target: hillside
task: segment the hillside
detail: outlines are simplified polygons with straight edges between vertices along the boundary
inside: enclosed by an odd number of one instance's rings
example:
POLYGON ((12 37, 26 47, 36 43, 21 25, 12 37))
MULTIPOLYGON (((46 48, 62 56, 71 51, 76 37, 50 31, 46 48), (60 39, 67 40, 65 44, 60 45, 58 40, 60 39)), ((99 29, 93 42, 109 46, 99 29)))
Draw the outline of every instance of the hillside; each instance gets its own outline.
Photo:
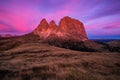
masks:
POLYGON ((119 80, 120 78, 120 54, 116 52, 110 53, 112 52, 87 52, 75 51, 67 49, 56 47, 50 45, 41 40, 38 36, 36 36, 31 33, 23 36, 0 40, 0 79, 3 80, 48 80, 119 80))
POLYGON ((112 41, 106 42, 95 40, 89 40, 85 31, 85 29, 83 23, 78 20, 71 18, 67 16, 67 17, 62 18, 57 26, 53 20, 49 23, 44 19, 43 19, 33 32, 20 36, 4 37, 0 37, 0 80, 119 80, 120 78, 120 44, 119 46, 120 41, 112 41))

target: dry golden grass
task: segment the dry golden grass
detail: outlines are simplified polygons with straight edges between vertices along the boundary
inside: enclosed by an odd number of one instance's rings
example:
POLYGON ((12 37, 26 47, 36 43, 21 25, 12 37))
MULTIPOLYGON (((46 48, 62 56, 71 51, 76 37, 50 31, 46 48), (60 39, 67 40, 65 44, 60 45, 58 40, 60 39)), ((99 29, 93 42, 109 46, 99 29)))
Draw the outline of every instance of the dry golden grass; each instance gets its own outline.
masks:
POLYGON ((24 42, 24 40, 20 39, 19 40, 15 40, 16 42, 20 41, 20 44, 14 47, 8 48, 10 49, 6 48, 7 47, 12 46, 14 45, 14 41, 12 44, 11 40, 4 41, 6 40, 0 41, 0 42, 2 45, 0 48, 2 48, 2 46, 5 46, 6 49, 2 49, 0 51, 0 80, 119 80, 120 78, 120 55, 119 53, 101 52, 103 53, 97 52, 85 52, 75 51, 67 49, 51 46, 40 41, 36 42, 36 40, 34 43, 34 40, 29 42, 29 41, 24 42), (10 42, 10 43, 7 44, 6 42, 10 42), (2 44, 2 42, 4 42, 6 43, 2 44))

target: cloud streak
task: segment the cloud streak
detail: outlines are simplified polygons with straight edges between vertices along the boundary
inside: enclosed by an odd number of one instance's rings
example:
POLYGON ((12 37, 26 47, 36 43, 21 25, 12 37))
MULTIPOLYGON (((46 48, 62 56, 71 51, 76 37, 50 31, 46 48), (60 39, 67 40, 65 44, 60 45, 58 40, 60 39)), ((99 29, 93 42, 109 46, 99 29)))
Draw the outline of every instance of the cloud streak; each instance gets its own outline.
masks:
POLYGON ((120 5, 120 1, 118 0, 90 0, 92 1, 84 0, 0 0, 0 33, 9 33, 22 34, 30 32, 34 29, 35 29, 38 24, 39 24, 41 19, 44 18, 45 18, 49 21, 53 19, 58 23, 60 18, 64 17, 65 16, 70 16, 74 18, 78 19, 84 23, 86 28, 87 32, 89 38, 108 38, 105 36, 108 36, 112 38, 120 38, 120 17, 119 19, 120 13, 120 8, 119 10, 120 5))

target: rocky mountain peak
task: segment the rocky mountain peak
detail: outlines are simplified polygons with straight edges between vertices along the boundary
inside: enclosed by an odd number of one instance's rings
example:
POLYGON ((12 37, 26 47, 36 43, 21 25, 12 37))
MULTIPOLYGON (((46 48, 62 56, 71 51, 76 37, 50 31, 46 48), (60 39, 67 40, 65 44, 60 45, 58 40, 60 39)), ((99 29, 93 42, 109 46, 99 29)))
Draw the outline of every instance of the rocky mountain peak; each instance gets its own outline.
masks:
MULTIPOLYGON (((75 40, 82 41, 87 40, 87 36, 85 31, 83 23, 78 20, 71 18, 68 16, 65 17, 61 19, 58 26, 56 24, 54 20, 50 21, 49 25, 45 19, 44 18, 35 30, 34 33, 40 36, 41 38, 41 36, 47 39, 48 37, 51 38, 50 36, 52 35, 53 36, 53 35, 57 37, 58 38, 60 38, 69 40, 72 39, 70 40, 75 40)), ((55 37, 51 37, 53 38, 55 37)))
POLYGON ((41 24, 48 24, 47 20, 44 18, 43 18, 40 23, 41 24))
POLYGON ((57 27, 57 26, 54 20, 52 20, 51 22, 50 20, 49 27, 57 27))
POLYGON ((72 18, 68 16, 66 16, 61 19, 67 19, 67 20, 72 18))
POLYGON ((60 20, 59 27, 60 27, 62 32, 69 33, 69 36, 73 37, 74 39, 83 40, 87 40, 87 36, 85 31, 83 23, 78 20, 71 18, 67 16, 65 17, 60 20))
POLYGON ((46 19, 44 19, 46 18, 42 19, 40 23, 34 31, 34 34, 41 34, 41 32, 44 32, 48 29, 49 25, 46 19))
POLYGON ((42 20, 39 25, 40 28, 44 27, 42 28, 47 29, 49 24, 48 23, 46 20, 47 19, 42 19, 42 20))

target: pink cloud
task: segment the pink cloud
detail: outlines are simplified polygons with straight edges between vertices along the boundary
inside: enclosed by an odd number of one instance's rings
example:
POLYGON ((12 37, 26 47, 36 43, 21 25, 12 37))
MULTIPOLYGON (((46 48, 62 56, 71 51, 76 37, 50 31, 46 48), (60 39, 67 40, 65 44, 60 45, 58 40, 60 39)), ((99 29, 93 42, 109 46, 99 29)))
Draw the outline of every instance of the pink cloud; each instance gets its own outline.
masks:
POLYGON ((0 30, 5 30, 7 28, 2 24, 0 24, 0 30))

